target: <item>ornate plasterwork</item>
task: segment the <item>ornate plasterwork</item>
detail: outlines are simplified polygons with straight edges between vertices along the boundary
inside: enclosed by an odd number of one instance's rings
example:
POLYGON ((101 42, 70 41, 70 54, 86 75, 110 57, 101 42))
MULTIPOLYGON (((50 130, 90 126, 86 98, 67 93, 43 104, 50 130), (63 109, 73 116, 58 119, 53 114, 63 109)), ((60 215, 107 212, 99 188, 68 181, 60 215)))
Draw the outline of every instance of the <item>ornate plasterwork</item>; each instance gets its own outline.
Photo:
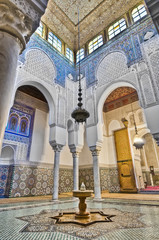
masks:
POLYGON ((56 0, 50 0, 48 4, 47 10, 43 17, 42 16, 42 21, 48 25, 51 29, 53 31, 69 45, 72 49, 77 49, 77 33, 78 29, 77 24, 78 19, 77 12, 77 6, 79 2, 80 20, 80 24, 81 46, 117 19, 139 2, 142 2, 139 0, 121 0, 115 1, 117 0, 89 0, 85 1, 71 0, 66 1, 56 0))
MULTIPOLYGON (((10 0, 10 2, 14 3, 17 7, 32 19, 34 23, 34 31, 39 24, 40 19, 44 12, 47 5, 48 0, 38 1, 40 0, 10 0)), ((5 2, 6 2, 6 0, 2 0, 5 2)))
POLYGON ((2 31, 6 32, 19 39, 24 48, 25 48, 25 44, 26 42, 29 38, 31 34, 32 30, 32 20, 20 10, 8 1, 4 1, 0 0, 0 31, 2 31))

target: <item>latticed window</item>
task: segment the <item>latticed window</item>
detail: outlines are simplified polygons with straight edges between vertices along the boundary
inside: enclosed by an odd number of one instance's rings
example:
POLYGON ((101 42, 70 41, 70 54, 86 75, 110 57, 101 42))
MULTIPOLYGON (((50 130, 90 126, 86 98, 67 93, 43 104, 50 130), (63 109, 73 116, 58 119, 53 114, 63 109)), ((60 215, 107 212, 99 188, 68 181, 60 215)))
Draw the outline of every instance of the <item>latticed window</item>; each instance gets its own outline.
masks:
POLYGON ((71 49, 67 48, 66 49, 66 56, 71 62, 75 62, 74 61, 73 51, 71 49))
POLYGON ((77 51, 76 57, 76 61, 77 63, 84 58, 84 48, 81 48, 81 49, 77 51))
POLYGON ((132 11, 132 17, 134 22, 136 22, 148 14, 147 13, 145 6, 143 4, 141 5, 140 5, 132 11))
POLYGON ((125 29, 127 28, 126 21, 123 17, 122 19, 121 19, 113 24, 113 25, 109 27, 108 31, 109 39, 111 39, 115 36, 117 35, 125 29))
POLYGON ((98 48, 103 45, 103 37, 104 36, 100 35, 98 36, 91 41, 88 46, 89 52, 90 53, 91 53, 98 48))
POLYGON ((41 36, 43 36, 43 30, 44 28, 42 23, 40 21, 40 24, 36 31, 36 33, 40 35, 41 36))
POLYGON ((48 37, 48 42, 59 51, 61 52, 62 50, 62 43, 60 39, 51 32, 49 32, 48 37))

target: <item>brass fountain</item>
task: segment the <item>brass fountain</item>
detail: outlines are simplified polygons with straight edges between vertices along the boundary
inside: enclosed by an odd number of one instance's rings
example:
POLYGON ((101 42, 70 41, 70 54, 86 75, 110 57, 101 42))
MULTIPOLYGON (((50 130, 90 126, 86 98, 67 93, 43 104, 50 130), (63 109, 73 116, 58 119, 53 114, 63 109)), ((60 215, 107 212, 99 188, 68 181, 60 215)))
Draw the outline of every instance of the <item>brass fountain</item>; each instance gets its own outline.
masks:
POLYGON ((86 190, 84 183, 82 182, 80 190, 74 191, 73 190, 73 195, 74 197, 78 197, 79 199, 79 212, 76 212, 75 214, 75 218, 81 218, 85 219, 86 218, 90 218, 90 214, 87 210, 87 203, 86 205, 85 201, 87 197, 91 197, 93 192, 92 190, 86 190))
POLYGON ((78 224, 83 226, 87 226, 98 222, 112 222, 111 218, 115 216, 116 215, 109 215, 105 214, 101 211, 93 211, 89 212, 87 209, 86 199, 87 197, 91 197, 93 192, 92 190, 86 190, 84 183, 82 183, 80 190, 73 191, 73 196, 79 198, 79 208, 78 212, 67 212, 59 213, 59 215, 51 218, 56 220, 56 224, 64 224, 71 223, 78 224))

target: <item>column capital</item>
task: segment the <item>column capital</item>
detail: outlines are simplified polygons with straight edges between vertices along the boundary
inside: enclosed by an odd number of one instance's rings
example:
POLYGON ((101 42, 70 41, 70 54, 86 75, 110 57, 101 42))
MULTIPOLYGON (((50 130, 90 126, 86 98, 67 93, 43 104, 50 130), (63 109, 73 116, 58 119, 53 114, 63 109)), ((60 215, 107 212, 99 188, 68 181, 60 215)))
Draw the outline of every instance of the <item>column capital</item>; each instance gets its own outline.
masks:
POLYGON ((80 153, 81 152, 71 152, 73 157, 74 158, 78 158, 80 153))
POLYGON ((156 134, 152 134, 154 139, 155 139, 156 142, 159 147, 159 133, 154 133, 156 134))
POLYGON ((70 151, 72 153, 73 159, 75 157, 79 157, 79 153, 81 152, 81 148, 76 146, 73 144, 71 145, 69 145, 70 151))
POLYGON ((92 156, 99 156, 101 149, 101 147, 99 146, 93 146, 89 147, 89 148, 92 154, 92 156))
POLYGON ((56 152, 60 152, 62 150, 63 146, 64 145, 56 144, 55 145, 51 145, 54 151, 56 152))
POLYGON ((47 0, 45 0, 46 2, 45 4, 36 0, 26 1, 27 0, 20 1, 22 0, 0 0, 0 31, 5 32, 6 32, 19 40, 21 50, 24 50, 27 42, 29 41, 30 37, 39 25, 41 15, 44 13, 46 6, 47 2, 47 0), (43 9, 40 8, 41 5, 43 5, 43 9))
POLYGON ((5 32, 11 35, 17 39, 19 41, 21 50, 25 49, 26 41, 30 37, 32 30, 32 20, 14 5, 9 1, 4 1, 0 0, 0 16, 1 14, 0 21, 0 30, 1 32, 5 32))

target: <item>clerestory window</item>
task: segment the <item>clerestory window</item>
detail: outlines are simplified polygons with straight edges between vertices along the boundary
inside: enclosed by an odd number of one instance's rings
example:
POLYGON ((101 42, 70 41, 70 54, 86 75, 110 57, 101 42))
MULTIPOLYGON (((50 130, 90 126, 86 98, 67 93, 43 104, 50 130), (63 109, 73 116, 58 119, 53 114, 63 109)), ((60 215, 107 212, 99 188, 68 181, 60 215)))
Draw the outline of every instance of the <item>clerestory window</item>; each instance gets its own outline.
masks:
POLYGON ((89 54, 91 53, 98 48, 103 45, 103 37, 104 36, 100 35, 98 36, 91 41, 88 46, 89 54))
POLYGON ((109 39, 111 39, 117 35, 125 29, 127 28, 126 22, 125 18, 123 18, 121 19, 113 24, 113 25, 109 27, 108 31, 109 39))
POLYGON ((143 4, 141 5, 140 5, 134 9, 133 8, 132 15, 133 21, 136 22, 141 19, 148 14, 147 13, 145 6, 143 4))
POLYGON ((84 48, 81 48, 81 49, 77 51, 76 56, 76 61, 77 63, 83 59, 84 57, 84 48))
POLYGON ((73 52, 70 48, 66 48, 66 57, 72 62, 74 62, 74 57, 73 52))
POLYGON ((43 34, 43 31, 44 27, 42 23, 40 21, 40 24, 36 31, 36 33, 40 35, 42 38, 43 34))
POLYGON ((48 42, 55 48, 60 52, 62 51, 62 43, 60 39, 55 35, 51 32, 49 32, 48 37, 48 42))

